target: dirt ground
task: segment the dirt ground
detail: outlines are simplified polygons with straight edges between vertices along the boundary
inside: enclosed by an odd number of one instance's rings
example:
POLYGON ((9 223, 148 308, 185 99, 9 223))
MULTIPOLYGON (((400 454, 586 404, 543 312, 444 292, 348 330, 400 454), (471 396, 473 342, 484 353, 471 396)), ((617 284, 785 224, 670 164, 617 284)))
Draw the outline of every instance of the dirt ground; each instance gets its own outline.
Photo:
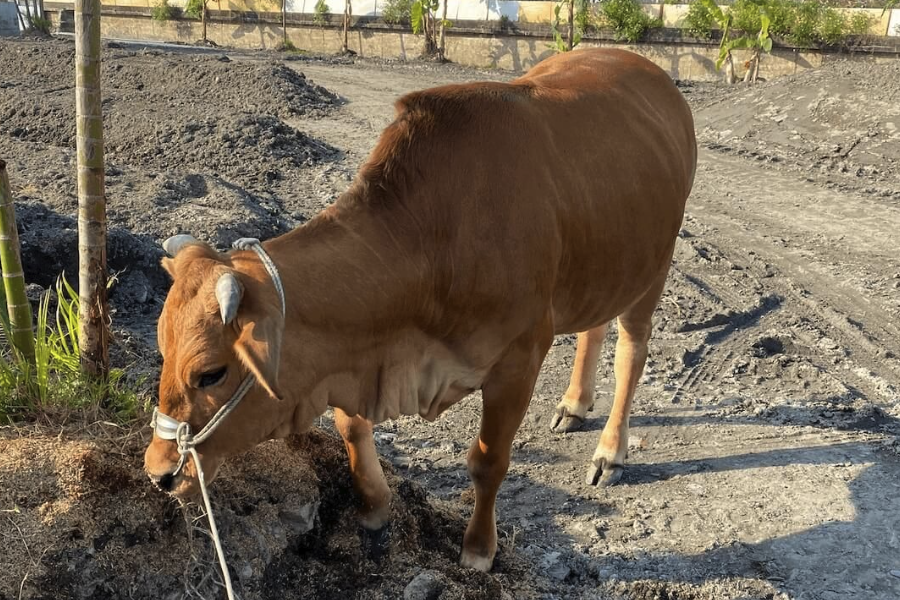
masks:
MULTIPOLYGON (((584 475, 611 401, 614 326, 601 361, 595 408, 582 431, 564 436, 548 431, 551 412, 565 389, 574 356, 574 336, 560 336, 547 359, 499 497, 500 554, 493 573, 481 576, 454 566, 471 503, 464 453, 479 427, 479 397, 468 398, 431 424, 412 417, 380 425, 375 435, 397 495, 390 547, 380 561, 369 560, 373 544, 356 531, 345 460, 327 414, 311 438, 264 445, 233 465, 213 489, 225 546, 244 598, 400 598, 414 576, 427 590, 412 598, 881 600, 900 597, 900 108, 900 66, 838 61, 829 67, 749 88, 678 82, 693 108, 701 148, 699 169, 632 417, 629 465, 620 484, 605 490, 586 485, 584 475)), ((510 78, 509 74, 442 66, 257 53, 112 46, 104 64, 112 266, 121 273, 112 297, 122 363, 152 373, 158 362, 151 337, 167 283, 156 265, 161 238, 188 231, 223 248, 238 236, 270 237, 303 222, 343 191, 392 114, 393 99, 407 91, 448 82, 510 78)), ((145 429, 126 434, 103 428, 55 435, 0 429, 0 571, 0 598, 197 598, 215 588, 207 544, 166 499, 152 490, 138 470, 145 429)), ((73 46, 67 41, 0 42, 0 153, 11 165, 28 279, 46 287, 62 269, 73 272, 75 198, 69 76, 73 46)))

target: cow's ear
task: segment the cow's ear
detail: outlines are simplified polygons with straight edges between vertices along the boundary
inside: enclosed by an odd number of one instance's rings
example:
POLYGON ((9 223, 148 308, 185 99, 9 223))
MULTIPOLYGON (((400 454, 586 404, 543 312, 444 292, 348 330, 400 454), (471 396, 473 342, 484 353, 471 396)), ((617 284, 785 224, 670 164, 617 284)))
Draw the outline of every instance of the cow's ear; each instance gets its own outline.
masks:
POLYGON ((278 376, 282 341, 283 319, 280 313, 276 315, 238 317, 239 334, 235 346, 235 351, 240 359, 273 398, 280 400, 281 396, 278 386, 278 376))

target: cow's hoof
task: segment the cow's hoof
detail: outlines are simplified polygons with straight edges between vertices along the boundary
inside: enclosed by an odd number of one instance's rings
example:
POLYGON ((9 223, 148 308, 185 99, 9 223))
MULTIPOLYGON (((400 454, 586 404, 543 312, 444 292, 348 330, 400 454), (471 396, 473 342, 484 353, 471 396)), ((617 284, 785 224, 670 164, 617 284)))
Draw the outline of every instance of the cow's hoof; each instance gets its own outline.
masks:
POLYGON ((471 568, 483 572, 489 572, 492 566, 493 558, 482 556, 464 549, 463 549, 461 554, 460 563, 463 568, 471 568))
POLYGON ((580 430, 583 426, 585 422, 585 417, 580 416, 570 413, 568 407, 564 406, 559 406, 556 410, 550 422, 550 430, 556 433, 568 433, 580 430))
POLYGON ((591 486, 604 487, 612 486, 620 480, 624 472, 624 465, 612 463, 606 459, 599 459, 599 466, 595 461, 590 465, 587 472, 586 483, 591 486))
POLYGON ((362 534, 363 549, 366 556, 372 561, 379 562, 389 552, 391 537, 391 530, 390 523, 387 523, 378 529, 372 530, 363 527, 361 528, 362 534))

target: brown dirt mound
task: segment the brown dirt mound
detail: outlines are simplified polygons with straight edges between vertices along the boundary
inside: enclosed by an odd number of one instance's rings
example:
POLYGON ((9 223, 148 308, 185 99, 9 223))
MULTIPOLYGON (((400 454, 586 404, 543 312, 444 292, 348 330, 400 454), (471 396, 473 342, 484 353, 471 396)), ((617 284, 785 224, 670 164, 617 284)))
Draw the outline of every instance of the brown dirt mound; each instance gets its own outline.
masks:
POLYGON ((753 86, 719 86, 695 105, 704 107, 698 114, 697 126, 699 141, 710 149, 729 153, 807 173, 818 173, 831 177, 834 183, 888 197, 900 197, 896 191, 900 178, 900 65, 895 61, 878 63, 855 60, 839 60, 817 69, 753 86))
MULTIPOLYGON (((108 437, 112 431, 96 425, 89 430, 60 436, 52 432, 20 436, 7 428, 0 431, 0 505, 4 509, 0 530, 5 542, 0 552, 0 599, 138 599, 220 597, 222 593, 214 554, 197 507, 190 504, 183 512, 174 501, 153 489, 140 468, 147 432, 134 432, 125 438, 108 437)), ((216 517, 236 589, 244 599, 399 598, 409 581, 425 569, 435 573, 443 586, 442 599, 501 598, 504 579, 523 575, 503 557, 494 575, 477 574, 459 568, 456 563, 465 522, 460 513, 429 500, 421 486, 398 478, 387 463, 383 463, 395 495, 387 553, 372 561, 371 542, 359 529, 346 455, 339 438, 320 429, 307 435, 265 444, 229 462, 211 490, 216 517)))
MULTIPOLYGON (((107 48, 103 54, 102 87, 108 149, 114 152, 118 145, 143 136, 154 126, 153 110, 169 122, 172 118, 171 108, 188 118, 195 115, 249 113, 281 116, 324 116, 339 101, 336 95, 306 80, 304 75, 276 62, 257 64, 232 62, 225 57, 203 56, 186 57, 171 53, 148 51, 139 53, 107 48), (135 108, 147 105, 149 114, 135 113, 135 108)), ((0 42, 0 72, 5 73, 0 95, 0 117, 6 134, 23 140, 73 148, 75 144, 74 95, 74 44, 61 40, 42 40, 38 42, 0 42), (23 101, 22 93, 28 93, 28 101, 23 101)))
MULTIPOLYGON (((103 85, 107 192, 110 229, 109 268, 119 279, 111 292, 115 323, 152 341, 152 326, 170 282, 159 266, 161 240, 178 233, 191 233, 225 250, 238 237, 270 238, 290 229, 309 216, 296 208, 315 178, 311 168, 327 169, 340 153, 294 128, 282 119, 315 119, 331 113, 339 98, 279 61, 235 60, 222 56, 124 50, 109 43, 103 53, 103 85)), ((0 40, 0 152, 7 161, 17 206, 26 280, 46 288, 64 270, 73 285, 77 284, 77 254, 74 137, 74 45, 70 40, 0 40)))

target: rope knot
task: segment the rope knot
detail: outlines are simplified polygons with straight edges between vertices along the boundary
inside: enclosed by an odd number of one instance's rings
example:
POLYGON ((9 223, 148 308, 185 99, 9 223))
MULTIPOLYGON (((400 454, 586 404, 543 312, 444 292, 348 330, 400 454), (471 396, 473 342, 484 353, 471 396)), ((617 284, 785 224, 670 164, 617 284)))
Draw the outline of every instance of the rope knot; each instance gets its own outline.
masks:
POLYGON ((190 425, 186 422, 180 422, 177 427, 175 435, 178 453, 183 456, 189 453, 193 445, 193 437, 191 434, 191 430, 190 425))

